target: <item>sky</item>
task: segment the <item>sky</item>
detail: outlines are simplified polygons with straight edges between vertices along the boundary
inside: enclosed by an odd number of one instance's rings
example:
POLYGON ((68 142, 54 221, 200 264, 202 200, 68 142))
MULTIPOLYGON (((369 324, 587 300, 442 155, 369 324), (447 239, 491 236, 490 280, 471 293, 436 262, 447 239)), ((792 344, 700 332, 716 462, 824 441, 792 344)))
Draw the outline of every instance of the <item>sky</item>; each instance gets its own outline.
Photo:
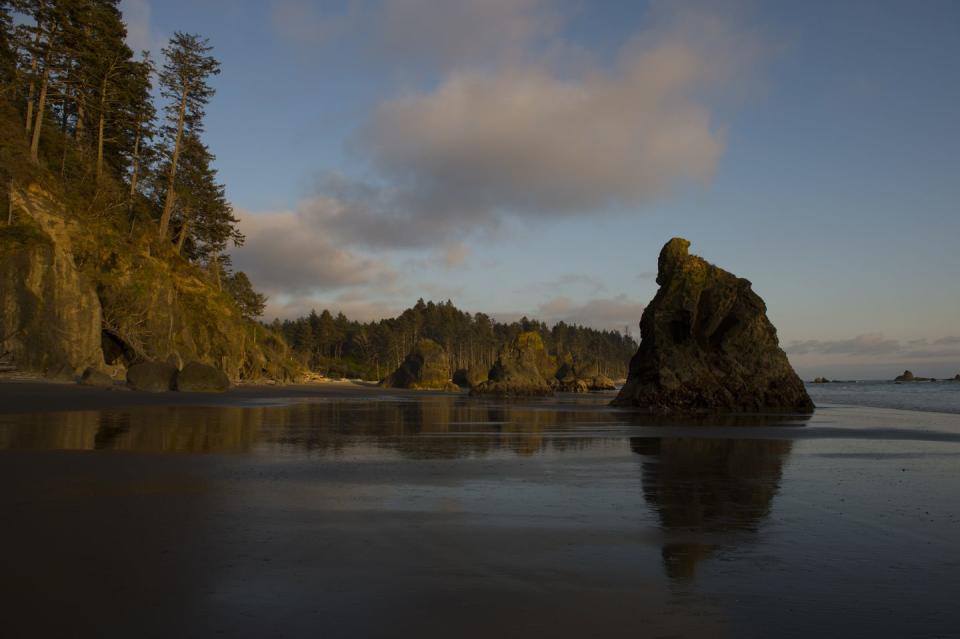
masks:
POLYGON ((919 375, 952 376, 960 370, 960 4, 952 0, 808 2, 667 2, 560 0, 161 0, 121 0, 132 47, 158 52, 176 30, 206 35, 223 67, 206 119, 207 140, 247 238, 232 259, 270 299, 265 319, 294 317, 323 307, 362 320, 394 315, 419 299, 451 300, 460 308, 510 321, 524 315, 638 333, 640 313, 656 291, 656 260, 660 247, 674 235, 690 239, 692 252, 750 281, 762 297, 792 363, 803 377, 890 378, 908 368, 919 375))

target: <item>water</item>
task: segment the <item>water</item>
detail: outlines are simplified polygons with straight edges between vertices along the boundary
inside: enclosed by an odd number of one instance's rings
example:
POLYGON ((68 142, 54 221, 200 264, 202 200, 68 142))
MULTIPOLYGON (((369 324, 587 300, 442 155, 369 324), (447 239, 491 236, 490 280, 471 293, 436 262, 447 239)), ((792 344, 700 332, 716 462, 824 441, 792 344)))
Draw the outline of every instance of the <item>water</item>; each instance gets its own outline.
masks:
POLYGON ((665 420, 607 408, 605 395, 510 404, 439 395, 386 395, 366 390, 340 396, 245 399, 237 405, 123 406, 92 410, 0 415, 0 542, 3 548, 0 605, 6 636, 286 636, 290 637, 687 636, 955 636, 960 614, 955 604, 960 559, 960 415, 842 406, 824 408, 807 417, 781 415, 665 420))
POLYGON ((806 384, 809 394, 817 405, 827 404, 840 405, 865 406, 906 410, 941 412, 960 414, 960 382, 952 381, 898 383, 887 381, 859 381, 855 383, 806 384))

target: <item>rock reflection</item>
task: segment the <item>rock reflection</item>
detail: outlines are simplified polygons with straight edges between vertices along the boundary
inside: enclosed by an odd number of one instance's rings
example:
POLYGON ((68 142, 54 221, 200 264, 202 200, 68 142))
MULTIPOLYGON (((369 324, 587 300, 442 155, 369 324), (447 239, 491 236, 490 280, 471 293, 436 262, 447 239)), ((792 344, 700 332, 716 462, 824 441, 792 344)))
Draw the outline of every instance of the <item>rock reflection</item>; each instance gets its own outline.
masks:
POLYGON ((634 438, 630 440, 632 450, 643 457, 642 466, 643 493, 647 502, 657 513, 667 539, 662 548, 664 568, 669 578, 688 582, 695 577, 698 565, 720 546, 743 542, 743 537, 735 533, 755 533, 769 513, 780 484, 783 464, 792 449, 791 441, 760 439, 658 438, 634 438))

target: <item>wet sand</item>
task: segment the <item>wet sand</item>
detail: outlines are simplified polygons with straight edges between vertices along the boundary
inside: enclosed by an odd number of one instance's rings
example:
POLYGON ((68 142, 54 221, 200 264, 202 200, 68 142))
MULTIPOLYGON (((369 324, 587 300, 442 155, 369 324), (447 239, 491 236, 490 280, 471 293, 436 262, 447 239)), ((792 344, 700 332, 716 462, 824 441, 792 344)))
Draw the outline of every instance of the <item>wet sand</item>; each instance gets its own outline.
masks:
POLYGON ((783 416, 658 420, 604 407, 604 395, 512 403, 474 401, 464 397, 339 386, 240 388, 224 396, 157 395, 42 384, 0 384, 0 575, 0 609, 4 637, 116 636, 167 637, 628 636, 956 636, 960 615, 955 603, 960 561, 960 415, 827 406, 810 418, 783 416))

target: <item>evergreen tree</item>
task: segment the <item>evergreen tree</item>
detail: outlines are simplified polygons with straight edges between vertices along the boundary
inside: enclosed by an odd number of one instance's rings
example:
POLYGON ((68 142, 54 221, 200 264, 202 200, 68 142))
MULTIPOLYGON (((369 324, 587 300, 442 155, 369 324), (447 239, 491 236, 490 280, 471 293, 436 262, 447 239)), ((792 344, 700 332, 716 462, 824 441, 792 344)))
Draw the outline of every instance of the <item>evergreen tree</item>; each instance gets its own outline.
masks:
POLYGON ((208 54, 212 49, 207 40, 195 35, 177 32, 163 51, 166 61, 159 75, 161 93, 169 102, 165 108, 165 123, 163 129, 169 155, 167 185, 159 228, 160 238, 167 239, 176 193, 175 183, 185 131, 190 131, 198 137, 201 132, 205 106, 214 93, 214 89, 207 83, 210 77, 220 72, 219 62, 208 54))

